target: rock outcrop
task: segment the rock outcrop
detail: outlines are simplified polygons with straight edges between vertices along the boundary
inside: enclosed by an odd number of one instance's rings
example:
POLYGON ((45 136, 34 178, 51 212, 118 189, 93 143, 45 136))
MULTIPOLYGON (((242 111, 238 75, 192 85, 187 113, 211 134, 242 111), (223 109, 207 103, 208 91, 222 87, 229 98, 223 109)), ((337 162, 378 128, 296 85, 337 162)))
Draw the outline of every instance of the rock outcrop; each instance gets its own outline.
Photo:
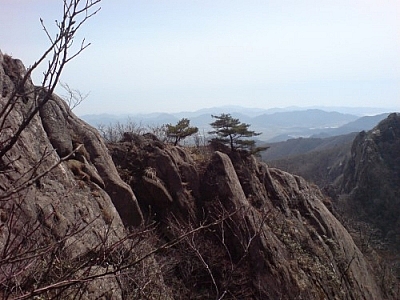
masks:
POLYGON ((339 186, 340 192, 342 196, 344 204, 348 205, 350 210, 356 210, 358 218, 365 220, 377 227, 382 231, 383 236, 400 245, 400 173, 400 114, 392 113, 386 119, 382 121, 372 130, 368 132, 362 132, 358 134, 353 143, 351 154, 351 158, 347 165, 341 182, 339 186))
MULTIPOLYGON (((76 117, 59 97, 54 95, 25 128, 13 147, 0 158, 0 262, 1 266, 0 279, 0 296, 25 294, 56 282, 65 282, 64 290, 68 291, 67 281, 111 271, 114 265, 94 262, 98 253, 110 245, 117 244, 128 234, 126 227, 139 225, 144 221, 135 197, 129 186, 121 180, 106 147, 97 131, 76 117), (68 155, 72 156, 67 160, 60 160, 68 155), (93 263, 82 264, 84 259, 93 263), (74 268, 81 263, 83 268, 74 268)), ((0 53, 0 150, 10 140, 33 106, 40 102, 40 91, 29 79, 14 99, 10 97, 26 71, 21 62, 0 53)), ((121 283, 114 278, 101 277, 75 289, 76 294, 88 299, 106 298, 111 299, 122 299, 121 283)))
POLYGON ((383 259, 388 264, 388 268, 400 279, 400 258, 399 254, 400 244, 400 129, 400 114, 392 113, 375 127, 371 131, 359 133, 353 142, 350 159, 345 168, 344 174, 336 186, 339 196, 335 205, 343 216, 351 219, 351 226, 365 241, 366 246, 373 248, 383 259))
MULTIPOLYGON (((217 197, 228 199, 227 207, 231 207, 235 204, 246 205, 248 210, 254 221, 246 225, 250 227, 251 233, 261 229, 265 236, 259 239, 258 246, 251 249, 257 253, 249 253, 253 260, 252 264, 257 268, 257 282, 272 282, 278 274, 278 284, 273 287, 267 286, 262 287, 262 293, 273 299, 286 295, 287 299, 319 299, 324 298, 337 299, 366 297, 373 300, 380 297, 373 279, 369 276, 369 269, 361 253, 355 245, 349 234, 330 212, 323 203, 324 197, 317 188, 308 185, 302 178, 274 169, 269 169, 264 165, 249 161, 254 164, 250 169, 261 171, 261 184, 269 188, 265 192, 270 196, 266 198, 261 196, 257 189, 249 189, 246 198, 243 193, 234 194, 239 198, 225 197, 227 194, 218 194, 217 197), (249 205, 248 197, 256 203, 266 203, 259 208, 249 205), (266 213, 266 222, 262 222, 266 213)), ((228 171, 225 175, 221 174, 216 181, 221 184, 228 183, 225 176, 235 171, 233 165, 226 166, 227 156, 216 155, 210 171, 221 169, 223 163, 228 171)), ((257 182, 257 178, 240 177, 246 182, 257 182)), ((237 186, 239 182, 239 177, 233 185, 237 186)))
POLYGON ((323 203, 329 203, 316 186, 311 186, 301 178, 267 166, 251 156, 233 153, 229 155, 219 152, 203 154, 199 148, 192 154, 185 149, 162 144, 158 141, 133 134, 128 141, 110 145, 111 154, 121 173, 134 190, 142 209, 157 218, 161 225, 161 239, 174 240, 187 229, 215 222, 211 228, 204 229, 201 234, 185 239, 186 247, 176 247, 181 256, 161 255, 163 261, 171 260, 170 273, 166 272, 167 283, 182 293, 181 298, 218 298, 225 294, 242 299, 384 299, 366 261, 349 234, 323 203), (192 248, 193 256, 187 253, 192 248), (203 262, 200 266, 193 261, 203 262), (203 292, 207 288, 207 297, 203 292), (178 275, 185 272, 186 276, 178 275))
POLYGON ((74 149, 82 145, 76 156, 83 164, 90 178, 95 178, 102 185, 100 182, 104 182, 103 188, 111 198, 124 224, 128 226, 136 226, 141 224, 143 219, 135 197, 131 190, 120 178, 109 154, 97 130, 75 116, 69 109, 65 102, 55 95, 40 109, 40 115, 43 126, 52 145, 57 152, 62 157, 68 155, 74 149))

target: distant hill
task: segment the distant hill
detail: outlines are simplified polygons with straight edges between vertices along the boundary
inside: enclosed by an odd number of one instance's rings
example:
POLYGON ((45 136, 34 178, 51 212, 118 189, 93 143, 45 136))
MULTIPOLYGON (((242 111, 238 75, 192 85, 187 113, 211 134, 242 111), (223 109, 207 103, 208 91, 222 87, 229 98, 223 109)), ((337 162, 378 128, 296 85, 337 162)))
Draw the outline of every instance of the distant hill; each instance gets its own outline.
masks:
POLYGON ((343 125, 338 128, 327 129, 327 130, 323 132, 318 135, 314 135, 314 137, 322 137, 327 136, 340 135, 345 134, 351 132, 358 132, 364 130, 369 130, 373 128, 377 124, 384 119, 390 114, 388 113, 382 113, 384 114, 380 114, 372 116, 366 116, 356 119, 356 120, 343 125))
POLYGON ((358 118, 356 115, 344 114, 336 112, 329 112, 321 110, 315 109, 311 109, 307 110, 299 111, 284 112, 280 112, 272 114, 264 114, 256 117, 252 119, 252 124, 257 126, 269 126, 306 128, 310 129, 315 128, 324 128, 334 126, 336 127, 347 123, 355 120, 358 118))
POLYGON ((112 115, 108 114, 96 115, 86 115, 82 116, 83 120, 96 127, 100 125, 106 126, 121 123, 132 122, 142 127, 153 127, 171 123, 175 123, 182 118, 187 118, 191 121, 191 125, 199 128, 199 132, 206 134, 211 130, 210 123, 213 122, 212 115, 219 115, 222 113, 228 113, 242 122, 247 123, 251 125, 250 129, 262 133, 258 138, 263 141, 272 142, 277 142, 300 137, 315 137, 319 138, 345 134, 355 131, 368 130, 372 128, 374 124, 386 117, 389 114, 382 114, 374 116, 362 117, 358 115, 318 109, 308 109, 295 107, 287 108, 262 109, 256 108, 246 108, 238 106, 225 106, 221 107, 207 108, 192 112, 164 113, 112 115))
POLYGON ((261 154, 263 159, 269 166, 278 168, 303 177, 307 180, 316 184, 321 188, 328 186, 334 181, 343 173, 343 169, 349 158, 352 143, 357 133, 350 134, 326 138, 306 138, 292 139, 284 142, 267 144, 271 147, 261 154))
POLYGON ((262 153, 262 157, 264 161, 268 161, 282 159, 287 159, 294 156, 305 154, 309 152, 316 151, 322 151, 348 144, 352 142, 357 133, 350 133, 350 134, 331 137, 325 138, 304 138, 290 139, 286 141, 282 142, 274 143, 267 143, 266 145, 270 147, 268 150, 262 153))

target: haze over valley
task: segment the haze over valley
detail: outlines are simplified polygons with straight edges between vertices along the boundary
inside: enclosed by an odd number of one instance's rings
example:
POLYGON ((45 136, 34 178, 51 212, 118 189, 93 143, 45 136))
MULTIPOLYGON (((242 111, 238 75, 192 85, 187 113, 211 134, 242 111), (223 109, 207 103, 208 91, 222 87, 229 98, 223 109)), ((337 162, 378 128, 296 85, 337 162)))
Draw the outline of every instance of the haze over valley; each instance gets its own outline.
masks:
POLYGON ((239 106, 222 106, 220 107, 206 108, 191 112, 165 113, 158 112, 146 114, 126 114, 122 115, 100 114, 82 115, 82 119, 86 121, 94 127, 105 126, 115 126, 116 123, 123 124, 132 123, 147 130, 167 124, 175 124, 182 118, 188 118, 192 126, 198 127, 201 135, 207 136, 207 132, 211 130, 212 115, 217 115, 223 113, 228 113, 243 122, 251 125, 250 129, 262 134, 256 138, 261 142, 277 142, 289 139, 303 137, 325 137, 339 135, 371 129, 391 112, 384 108, 352 107, 295 107, 264 109, 256 108, 250 108, 239 106))

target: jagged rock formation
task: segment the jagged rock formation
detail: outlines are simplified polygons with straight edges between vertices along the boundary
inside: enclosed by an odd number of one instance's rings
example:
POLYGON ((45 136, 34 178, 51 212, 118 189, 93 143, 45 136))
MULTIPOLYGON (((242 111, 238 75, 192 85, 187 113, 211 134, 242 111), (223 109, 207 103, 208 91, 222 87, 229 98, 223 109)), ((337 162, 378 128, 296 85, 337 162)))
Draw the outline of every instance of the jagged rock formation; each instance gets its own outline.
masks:
MULTIPOLYGON (((95 254, 108 246, 117 243, 126 236, 126 226, 138 226, 143 220, 135 197, 129 186, 121 180, 106 147, 97 131, 76 117, 59 97, 54 95, 23 131, 16 143, 0 160, 0 296, 23 294, 59 281, 65 281, 110 271, 114 266, 94 263, 83 265, 82 261, 96 258, 95 254), (75 149, 80 149, 71 158, 60 163, 60 158, 70 154, 75 149), (74 269, 78 264, 82 264, 81 268, 74 269)), ((40 94, 29 79, 13 103, 15 107, 7 113, 4 110, 15 87, 26 71, 21 62, 0 52, 0 110, 1 114, 0 131, 0 149, 15 132, 28 111, 40 100, 40 94)), ((122 299, 121 283, 114 278, 98 278, 70 293, 88 299, 101 298, 111 294, 113 299, 122 299)), ((68 293, 68 284, 65 288, 68 293)))
POLYGON ((349 234, 325 206, 324 202, 329 202, 315 186, 311 186, 301 178, 275 169, 271 169, 251 156, 234 153, 228 155, 218 151, 214 153, 189 153, 186 149, 165 145, 154 139, 132 134, 123 142, 109 146, 114 160, 124 178, 134 190, 142 209, 160 222, 161 237, 171 241, 183 232, 183 228, 190 228, 218 220, 224 220, 209 229, 204 229, 202 233, 185 240, 186 246, 178 246, 174 253, 161 254, 161 261, 172 261, 164 277, 172 289, 180 291, 180 299, 198 298, 205 299, 225 296, 247 299, 384 299, 365 260, 349 234))
MULTIPOLYGON (((329 202, 315 186, 310 185, 301 178, 269 167, 244 153, 225 153, 207 148, 187 149, 164 144, 151 134, 144 135, 126 134, 122 143, 111 144, 107 150, 96 130, 77 118, 59 97, 54 95, 23 132, 15 145, 0 160, 0 295, 4 298, 21 295, 32 296, 32 290, 42 297, 92 299, 382 299, 396 296, 382 293, 367 263, 348 233, 326 207, 329 202), (54 287, 40 295, 40 288, 54 287), (141 228, 144 222, 157 225, 141 228), (68 160, 58 162, 76 150, 68 160)), ((29 81, 18 94, 15 108, 1 120, 0 145, 10 137, 31 106, 40 101, 41 91, 29 81)), ((22 63, 0 53, 0 112, 25 70, 22 63)))
POLYGON ((357 210, 357 216, 377 226, 382 232, 385 237, 400 245, 400 155, 400 114, 392 113, 386 119, 382 121, 372 130, 368 132, 361 132, 354 140, 351 152, 351 158, 347 165, 341 181, 339 185, 340 193, 346 195, 344 202, 348 205, 350 209, 357 210))
MULTIPOLYGON (((400 185, 400 154, 399 114, 385 114, 385 118, 370 131, 358 133, 348 143, 342 144, 343 136, 328 139, 339 143, 334 148, 295 156, 277 161, 271 161, 269 164, 293 173, 298 174, 315 183, 327 194, 332 197, 333 210, 346 226, 363 252, 375 265, 374 269, 384 278, 391 277, 386 273, 392 273, 400 279, 400 257, 399 253, 400 241, 399 205, 400 185)), ((294 147, 316 141, 291 140, 287 142, 288 146, 294 147)), ((396 279, 392 278, 386 282, 390 287, 396 279)))

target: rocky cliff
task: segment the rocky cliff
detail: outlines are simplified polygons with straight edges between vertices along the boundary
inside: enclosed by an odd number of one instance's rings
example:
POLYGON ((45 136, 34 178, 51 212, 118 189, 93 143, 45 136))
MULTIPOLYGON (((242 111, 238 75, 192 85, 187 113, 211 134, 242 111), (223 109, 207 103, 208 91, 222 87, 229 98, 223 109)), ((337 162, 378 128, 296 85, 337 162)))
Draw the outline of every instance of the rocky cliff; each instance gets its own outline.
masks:
POLYGON ((165 272, 165 280, 173 290, 179 290, 181 299, 199 298, 204 299, 223 297, 245 299, 384 299, 363 256, 348 233, 326 207, 330 203, 315 186, 311 186, 301 178, 267 166, 251 156, 236 153, 208 152, 204 149, 187 149, 163 144, 151 135, 143 136, 132 134, 124 136, 126 141, 109 146, 114 160, 124 178, 132 187, 145 214, 156 219, 160 225, 160 239, 173 240, 189 229, 216 222, 212 227, 208 227, 186 239, 171 252, 162 254, 160 260, 168 262, 165 272))
POLYGON ((375 127, 371 131, 359 133, 353 142, 350 159, 345 168, 344 174, 336 186, 339 196, 336 206, 342 215, 350 220, 350 225, 353 229, 364 228, 363 230, 358 229, 368 242, 364 242, 371 246, 389 263, 389 268, 400 278, 400 256, 398 255, 400 247, 400 141, 400 114, 392 113, 375 127))
MULTIPOLYGON (((164 144, 151 134, 141 135, 127 133, 122 142, 106 147, 96 130, 77 118, 60 98, 54 95, 25 128, 14 146, 0 159, 0 294, 3 298, 74 299, 338 299, 376 299, 395 298, 394 294, 383 293, 368 264, 348 233, 327 208, 329 202, 318 189, 299 177, 271 168, 245 153, 225 153, 207 148, 188 149, 164 144)), ((29 80, 15 98, 9 98, 25 70, 21 62, 0 53, 0 142, 3 146, 14 134, 29 108, 40 101, 41 92, 29 80), (5 113, 4 109, 11 103, 13 108, 5 113)))
POLYGON ((400 114, 392 113, 386 119, 382 121, 372 130, 368 132, 361 132, 355 139, 351 151, 351 158, 346 167, 340 186, 340 192, 346 195, 350 198, 346 203, 357 209, 359 217, 366 219, 377 226, 382 230, 384 236, 400 244, 399 218, 400 210, 400 114))
MULTIPOLYGON (((83 286, 81 279, 108 272, 114 267, 106 265, 98 256, 111 245, 117 245, 127 235, 127 227, 141 225, 143 218, 135 197, 129 186, 121 180, 106 147, 97 131, 76 117, 59 97, 54 94, 51 100, 44 105, 22 132, 14 146, 0 158, 0 295, 5 299, 12 297, 32 298, 36 293, 54 297, 61 291, 60 298, 72 296, 93 299, 113 295, 113 299, 122 299, 121 282, 113 278, 95 278, 83 286)), ((0 150, 13 137, 29 112, 40 101, 41 93, 28 79, 24 87, 14 98, 13 93, 26 71, 22 62, 0 52, 0 150)), ((119 250, 123 251, 125 246, 120 246, 119 250)))

